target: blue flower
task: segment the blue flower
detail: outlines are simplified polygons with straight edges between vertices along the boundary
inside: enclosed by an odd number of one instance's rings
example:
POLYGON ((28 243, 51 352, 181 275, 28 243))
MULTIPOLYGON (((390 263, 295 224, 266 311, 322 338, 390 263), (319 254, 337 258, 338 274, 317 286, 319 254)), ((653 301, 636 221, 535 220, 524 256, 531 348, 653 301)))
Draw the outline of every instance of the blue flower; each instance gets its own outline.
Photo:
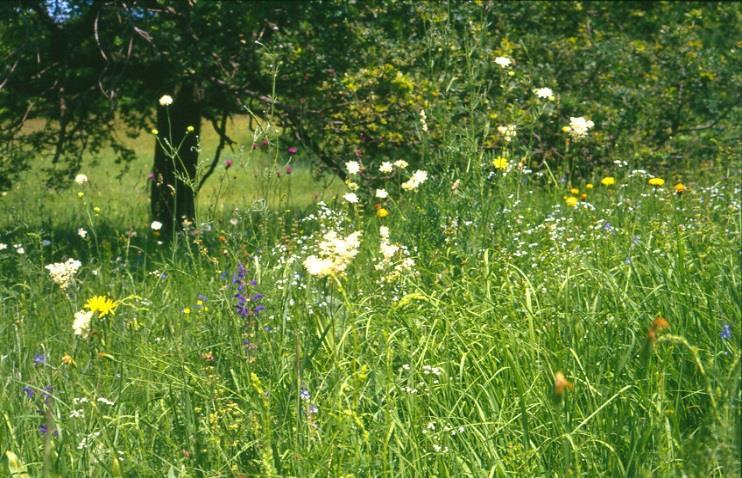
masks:
POLYGON ((22 386, 22 391, 26 394, 27 398, 31 399, 34 398, 35 394, 35 390, 32 387, 28 386, 24 386, 23 388, 22 386))
POLYGON ((37 366, 42 366, 46 365, 46 361, 47 359, 46 355, 43 353, 39 353, 34 355, 34 365, 37 366))
POLYGON ((728 340, 731 338, 732 334, 731 328, 730 324, 724 324, 721 331, 720 336, 722 340, 728 340))
POLYGON ((301 399, 306 401, 310 399, 311 397, 310 392, 306 389, 301 389, 300 393, 299 395, 301 399))

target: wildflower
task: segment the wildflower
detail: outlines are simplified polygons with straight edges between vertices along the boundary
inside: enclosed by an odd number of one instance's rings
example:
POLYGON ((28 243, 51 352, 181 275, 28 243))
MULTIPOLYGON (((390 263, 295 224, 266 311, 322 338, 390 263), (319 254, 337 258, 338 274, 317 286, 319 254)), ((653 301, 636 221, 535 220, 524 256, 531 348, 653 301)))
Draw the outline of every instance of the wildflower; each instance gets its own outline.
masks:
POLYGON ((571 188, 569 192, 573 195, 575 195, 579 194, 579 189, 577 188, 571 188))
POLYGON ((79 185, 83 185, 88 182, 88 177, 84 174, 78 174, 74 179, 75 182, 79 185))
POLYGON ((0 250, 4 250, 8 248, 7 244, 3 243, 0 243, 0 250))
POLYGON ((664 179, 657 177, 653 177, 648 180, 648 184, 654 187, 658 188, 663 186, 665 182, 664 179))
POLYGON ((97 400, 97 402, 101 403, 108 406, 112 406, 116 403, 115 402, 104 397, 98 397, 97 400))
POLYGON ((306 401, 310 400, 311 396, 309 391, 306 389, 301 389, 299 395, 302 400, 306 401))
POLYGON ((82 199, 84 196, 84 192, 78 192, 77 195, 78 198, 82 199))
POLYGON ((154 128, 150 130, 151 134, 157 136, 159 133, 159 131, 155 128, 154 128))
POLYGON ((586 193, 582 193, 580 196, 580 200, 583 202, 586 202, 588 197, 586 193))
POLYGON ((357 255, 360 244, 361 232, 355 232, 345 237, 341 237, 334 231, 329 231, 323 236, 323 240, 319 244, 319 256, 313 255, 309 256, 304 262, 304 266, 311 275, 324 276, 343 273, 353 258, 357 255))
POLYGON ((151 223, 150 228, 155 231, 160 231, 163 225, 160 221, 156 221, 156 220, 151 223))
POLYGON ((118 304, 111 299, 104 296, 93 296, 85 303, 84 307, 90 311, 99 313, 99 317, 103 317, 107 315, 113 315, 118 304))
POLYGON ((494 62, 499 66, 504 69, 510 67, 513 61, 509 58, 500 56, 495 58, 494 62))
POLYGON ((229 159, 225 161, 225 169, 230 169, 233 164, 233 160, 229 159))
POLYGON ((285 168, 285 171, 286 175, 291 175, 293 171, 293 167, 291 165, 287 165, 285 168))
POLYGON ((509 162, 507 158, 502 156, 498 156, 500 157, 495 158, 492 162, 493 167, 498 170, 506 170, 509 164, 509 162))
POLYGON ((511 142, 513 138, 517 137, 517 126, 514 124, 509 124, 511 125, 498 126, 496 131, 502 135, 505 142, 511 142))
POLYGON ((81 266, 81 262, 75 259, 70 258, 65 263, 54 263, 44 266, 48 270, 53 281, 60 286, 61 289, 66 289, 72 282, 75 275, 81 266))
POLYGON ((299 149, 295 146, 292 146, 287 149, 287 150, 290 155, 294 155, 297 154, 298 150, 299 149))
POLYGON ((62 358, 62 363, 65 365, 74 365, 74 358, 68 354, 66 353, 65 353, 62 358))
POLYGON ((101 210, 101 208, 96 206, 96 207, 93 208, 93 210, 96 215, 100 214, 101 210))
POLYGON ((388 194, 386 190, 382 189, 377 189, 375 193, 375 197, 380 199, 384 199, 388 197, 388 194))
POLYGON ((35 391, 32 387, 28 386, 24 386, 21 390, 25 393, 27 398, 32 399, 34 398, 36 392, 35 391))
POLYGON ((543 88, 538 88, 533 90, 534 94, 539 98, 551 100, 553 101, 554 99, 553 91, 550 88, 546 87, 541 87, 543 88))
POLYGON ((421 110, 419 114, 419 115, 421 126, 422 131, 427 133, 428 131, 428 127, 426 119, 426 114, 424 110, 421 110))
POLYGON ((34 359, 33 359, 35 367, 36 366, 42 366, 46 365, 47 359, 46 355, 43 353, 38 353, 34 355, 34 359))
POLYGON ((405 169, 407 168, 409 164, 404 160, 398 160, 393 163, 394 167, 395 167, 399 169, 405 169))
POLYGON ((77 233, 80 237, 84 239, 86 238, 88 233, 87 232, 84 228, 79 228, 77 232, 77 233))
POLYGON ((728 340, 731 338, 732 334, 731 328, 730 324, 724 324, 720 333, 720 336, 722 340, 728 340))
POLYGON ((562 396, 566 390, 573 390, 574 387, 572 383, 568 381, 564 375, 561 371, 556 371, 554 378, 554 394, 558 397, 562 396))
POLYGON ((588 190, 592 190, 594 186, 593 185, 592 183, 588 183, 585 185, 585 189, 588 190))
POLYGON ((376 213, 377 217, 381 219, 382 219, 388 216, 389 214, 388 210, 382 207, 376 211, 376 213))
POLYGON ((588 131, 594 127, 594 123, 590 120, 588 120, 583 117, 570 117, 570 122, 569 126, 563 127, 563 132, 570 134, 576 141, 583 138, 588 135, 588 131))
POLYGON ((84 339, 90 338, 89 337, 91 329, 91 322, 93 311, 86 311, 82 310, 75 313, 74 316, 75 319, 72 326, 74 331, 74 335, 79 336, 84 339))
POLYGON ((358 197, 355 193, 351 192, 344 194, 343 198, 348 202, 352 204, 354 204, 358 203, 358 197))
POLYGON ((360 187, 358 184, 352 181, 348 180, 347 182, 346 180, 346 185, 350 191, 357 191, 360 187))
POLYGON ((451 186, 451 190, 452 192, 456 192, 460 186, 460 182, 461 183, 460 179, 456 179, 451 186))
POLYGON ((168 95, 164 95, 160 97, 159 102, 160 106, 168 106, 172 104, 174 99, 170 96, 168 95))
POLYGON ((348 172, 348 174, 353 175, 358 174, 360 171, 360 163, 356 161, 347 161, 345 165, 348 172))
POLYGON ((606 187, 611 186, 615 184, 615 178, 610 176, 606 177, 605 177, 601 180, 601 184, 606 187))
POLYGON ((182 310, 182 311, 185 315, 189 315, 191 311, 190 307, 184 307, 182 310))
POLYGON ((647 337, 650 343, 653 344, 657 341, 657 336, 663 332, 670 327, 670 323, 664 318, 658 315, 653 321, 647 333, 647 337))
POLYGON ((379 170, 382 173, 387 174, 392 172, 393 170, 393 165, 390 161, 385 161, 380 165, 379 170))
POLYGON ((421 184, 427 180, 428 174, 426 171, 420 170, 416 170, 410 178, 409 180, 401 184, 402 189, 409 191, 416 190, 421 184))
POLYGON ((565 202, 568 207, 576 207, 578 200, 577 198, 573 196, 568 196, 570 197, 565 198, 565 202))
POLYGON ((193 133, 195 129, 194 126, 189 125, 186 129, 187 133, 193 133))
POLYGON ((679 196, 683 194, 686 190, 686 188, 684 184, 682 183, 677 183, 674 187, 675 191, 679 196))

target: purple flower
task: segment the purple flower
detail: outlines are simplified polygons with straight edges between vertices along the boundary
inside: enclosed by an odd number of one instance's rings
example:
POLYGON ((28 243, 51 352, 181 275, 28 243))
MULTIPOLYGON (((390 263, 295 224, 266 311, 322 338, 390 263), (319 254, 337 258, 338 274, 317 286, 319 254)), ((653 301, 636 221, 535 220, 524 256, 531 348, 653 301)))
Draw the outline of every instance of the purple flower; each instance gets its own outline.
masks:
POLYGON ((291 165, 287 165, 285 169, 285 171, 287 175, 291 175, 293 171, 293 169, 291 165))
POLYGON ((308 401, 311 397, 310 392, 306 389, 301 389, 300 393, 299 395, 302 400, 308 401))
POLYGON ((225 161, 225 169, 229 169, 233 164, 233 160, 229 159, 225 161))
POLYGON ((720 336, 722 340, 728 340, 732 337, 732 332, 730 324, 724 324, 721 331, 720 336))
POLYGON ((308 408, 308 413, 312 415, 313 415, 317 414, 319 410, 318 406, 314 404, 310 404, 308 408))
POLYGON ((613 227, 609 222, 605 222, 603 226, 603 230, 606 232, 613 232, 614 228, 613 227))
POLYGON ((34 355, 34 365, 37 366, 42 366, 46 365, 46 361, 47 359, 45 354, 43 353, 38 353, 34 355))
POLYGON ((294 155, 297 154, 298 150, 299 149, 295 146, 292 146, 287 149, 289 150, 287 150, 290 155, 294 155))
POLYGON ((28 386, 24 386, 23 388, 22 386, 22 391, 26 394, 27 398, 32 399, 33 399, 35 395, 35 391, 32 387, 28 386))

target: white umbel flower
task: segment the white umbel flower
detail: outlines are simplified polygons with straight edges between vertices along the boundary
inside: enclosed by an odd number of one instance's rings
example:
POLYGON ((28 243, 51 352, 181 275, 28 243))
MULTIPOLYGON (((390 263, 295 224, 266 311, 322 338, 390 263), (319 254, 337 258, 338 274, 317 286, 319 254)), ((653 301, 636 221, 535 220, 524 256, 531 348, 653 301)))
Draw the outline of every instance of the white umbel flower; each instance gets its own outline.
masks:
POLYGON ((74 335, 78 336, 84 339, 90 338, 89 337, 91 329, 91 320, 93 315, 93 311, 86 311, 82 310, 75 313, 74 316, 75 318, 72 326, 74 331, 74 335))

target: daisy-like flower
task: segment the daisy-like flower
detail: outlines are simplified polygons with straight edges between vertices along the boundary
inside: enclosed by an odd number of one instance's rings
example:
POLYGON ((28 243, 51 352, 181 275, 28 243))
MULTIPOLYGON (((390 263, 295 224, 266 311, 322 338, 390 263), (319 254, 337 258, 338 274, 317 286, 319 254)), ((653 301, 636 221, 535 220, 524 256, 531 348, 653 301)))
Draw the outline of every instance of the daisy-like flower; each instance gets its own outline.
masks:
POLYGON ((512 58, 500 56, 495 58, 494 62, 499 66, 502 68, 509 68, 512 64, 512 58))
POLYGON ((648 184, 657 188, 662 187, 665 183, 664 179, 658 177, 654 177, 649 179, 648 184))
POLYGON ((554 95, 552 90, 550 88, 546 87, 541 87, 543 88, 538 88, 533 90, 534 94, 539 98, 545 99, 552 100, 554 99, 554 95))
POLYGON ((91 320, 93 315, 93 311, 86 311, 82 310, 74 313, 74 319, 72 327, 74 331, 74 335, 79 336, 84 339, 90 338, 89 337, 91 329, 91 320))
POLYGON ((343 198, 348 202, 352 204, 356 204, 359 200, 357 195, 353 192, 349 192, 349 193, 344 194, 343 198))
POLYGON ((348 174, 353 175, 358 174, 360 171, 360 163, 356 161, 347 161, 345 165, 348 172, 348 174))
POLYGON ((105 296, 93 296, 85 303, 84 307, 92 312, 97 312, 99 315, 99 317, 103 317, 107 315, 113 315, 118 304, 118 303, 109 298, 105 296))
POLYGON ((509 162, 508 159, 502 156, 499 156, 492 161, 492 164, 495 169, 502 170, 506 170, 508 166, 509 162))
POLYGON ((80 237, 84 239, 86 238, 88 233, 85 229, 81 227, 81 228, 78 229, 77 233, 80 237))
POLYGON ((393 170, 393 165, 390 161, 385 161, 380 165, 379 170, 381 173, 388 174, 392 172, 393 170))
POLYGON ((167 95, 162 95, 159 100, 159 104, 162 106, 168 106, 172 104, 173 103, 173 99, 171 96, 167 95))
POLYGON ((614 177, 608 176, 609 177, 605 177, 601 180, 601 184, 606 187, 614 185, 615 183, 616 182, 614 177))
POLYGON ((577 198, 573 196, 570 196, 565 199, 565 202, 568 207, 576 207, 576 206, 578 202, 578 198, 577 198))
POLYGON ((88 182, 88 177, 84 174, 78 174, 74 179, 75 183, 76 183, 79 185, 83 185, 88 182))
POLYGON ((163 225, 160 221, 153 221, 150 226, 151 229, 155 231, 160 231, 163 225))
POLYGON ((389 214, 388 210, 382 207, 376 211, 376 213, 377 217, 381 219, 382 219, 388 216, 389 214))
POLYGON ((388 197, 388 194, 386 190, 382 189, 377 189, 375 193, 375 197, 380 199, 384 199, 388 197))

